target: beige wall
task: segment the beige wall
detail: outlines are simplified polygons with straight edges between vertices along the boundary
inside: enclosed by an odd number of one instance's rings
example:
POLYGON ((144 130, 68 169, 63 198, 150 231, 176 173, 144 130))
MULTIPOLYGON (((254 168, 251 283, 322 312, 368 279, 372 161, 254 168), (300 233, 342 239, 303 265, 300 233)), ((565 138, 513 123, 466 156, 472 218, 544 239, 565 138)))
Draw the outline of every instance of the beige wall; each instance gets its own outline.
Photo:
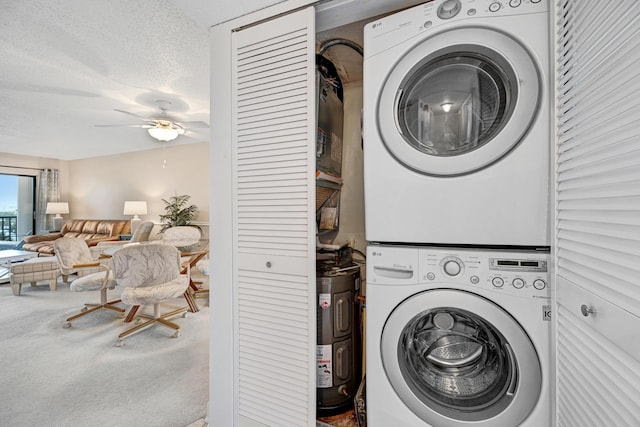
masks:
POLYGON ((58 169, 60 172, 60 181, 61 201, 66 201, 69 194, 69 162, 63 160, 17 155, 5 153, 0 153, 0 173, 8 174, 34 176, 38 177, 37 180, 38 182, 41 169, 58 169))
POLYGON ((363 164, 363 156, 361 132, 362 82, 344 85, 344 115, 343 138, 343 154, 342 177, 344 181, 341 194, 341 203, 339 227, 339 231, 334 243, 339 244, 352 243, 354 248, 366 252, 365 232, 363 164))
POLYGON ((123 215, 124 200, 139 200, 146 201, 148 206, 148 215, 141 216, 141 220, 149 220, 160 223, 159 215, 164 212, 164 204, 161 199, 167 199, 174 195, 187 194, 191 196, 190 203, 199 206, 199 216, 195 223, 208 224, 209 210, 209 143, 205 143, 168 145, 157 149, 124 154, 77 160, 70 162, 69 171, 69 198, 71 218, 107 219, 128 219, 132 217, 123 215))
POLYGON ((111 219, 128 219, 132 217, 123 215, 124 200, 145 200, 148 205, 148 214, 140 219, 160 222, 159 214, 164 213, 164 204, 161 199, 167 199, 173 195, 189 194, 191 198, 189 202, 198 206, 199 215, 195 223, 205 226, 209 220, 209 142, 193 144, 170 144, 157 149, 110 156, 68 161, 0 153, 0 173, 39 176, 39 171, 44 168, 52 168, 60 170, 61 201, 69 201, 70 213, 64 218, 111 219))

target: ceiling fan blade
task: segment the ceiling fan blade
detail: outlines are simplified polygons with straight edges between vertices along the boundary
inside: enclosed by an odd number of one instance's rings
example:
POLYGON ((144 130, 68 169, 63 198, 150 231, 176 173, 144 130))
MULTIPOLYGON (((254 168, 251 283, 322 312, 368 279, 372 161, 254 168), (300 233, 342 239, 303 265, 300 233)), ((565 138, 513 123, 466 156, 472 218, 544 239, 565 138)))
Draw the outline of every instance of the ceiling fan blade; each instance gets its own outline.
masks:
POLYGON ((118 109, 114 109, 114 111, 116 111, 125 114, 133 116, 144 120, 147 121, 148 119, 149 118, 145 117, 123 110, 118 109))
POLYGON ((179 122, 175 122, 181 125, 183 125, 187 128, 209 128, 209 126, 206 122, 200 121, 181 121, 179 122))
POLYGON ((112 125, 95 125, 93 126, 100 127, 125 127, 144 128, 150 128, 155 126, 153 126, 148 124, 130 125, 123 125, 116 124, 112 125))

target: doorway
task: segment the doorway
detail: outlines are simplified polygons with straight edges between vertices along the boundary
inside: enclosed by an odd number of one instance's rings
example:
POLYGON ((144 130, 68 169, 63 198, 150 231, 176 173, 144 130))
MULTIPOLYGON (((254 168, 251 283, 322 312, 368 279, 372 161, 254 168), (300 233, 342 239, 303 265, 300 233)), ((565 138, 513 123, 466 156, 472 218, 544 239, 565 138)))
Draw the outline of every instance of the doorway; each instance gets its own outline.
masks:
POLYGON ((0 249, 8 249, 16 247, 25 236, 35 234, 35 205, 36 177, 34 176, 7 174, 0 174, 0 249))

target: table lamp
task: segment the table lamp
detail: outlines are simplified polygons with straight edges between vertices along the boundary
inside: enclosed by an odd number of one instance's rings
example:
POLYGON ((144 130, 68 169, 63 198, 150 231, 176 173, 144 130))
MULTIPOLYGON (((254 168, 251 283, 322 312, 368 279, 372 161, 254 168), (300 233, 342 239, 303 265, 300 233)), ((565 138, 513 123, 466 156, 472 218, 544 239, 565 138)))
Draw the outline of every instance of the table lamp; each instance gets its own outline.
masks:
POLYGON ((133 234, 139 225, 141 221, 138 215, 147 215, 147 205, 146 201, 125 201, 124 206, 123 215, 135 215, 131 220, 131 233, 133 234))
POLYGON ((53 227, 52 231, 60 231, 62 227, 63 223, 63 219, 61 214, 69 214, 69 207, 67 202, 48 202, 46 209, 46 214, 56 214, 53 218, 53 227))

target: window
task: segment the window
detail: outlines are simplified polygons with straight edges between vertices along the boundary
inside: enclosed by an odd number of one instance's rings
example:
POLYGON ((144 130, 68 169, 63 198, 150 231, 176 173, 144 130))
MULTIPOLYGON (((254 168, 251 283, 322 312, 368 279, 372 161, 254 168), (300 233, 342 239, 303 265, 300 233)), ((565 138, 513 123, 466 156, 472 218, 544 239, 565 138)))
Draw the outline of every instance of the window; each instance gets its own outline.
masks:
POLYGON ((12 247, 22 240, 24 236, 35 234, 35 198, 36 178, 32 176, 4 174, 0 174, 0 249, 4 247, 12 247))

